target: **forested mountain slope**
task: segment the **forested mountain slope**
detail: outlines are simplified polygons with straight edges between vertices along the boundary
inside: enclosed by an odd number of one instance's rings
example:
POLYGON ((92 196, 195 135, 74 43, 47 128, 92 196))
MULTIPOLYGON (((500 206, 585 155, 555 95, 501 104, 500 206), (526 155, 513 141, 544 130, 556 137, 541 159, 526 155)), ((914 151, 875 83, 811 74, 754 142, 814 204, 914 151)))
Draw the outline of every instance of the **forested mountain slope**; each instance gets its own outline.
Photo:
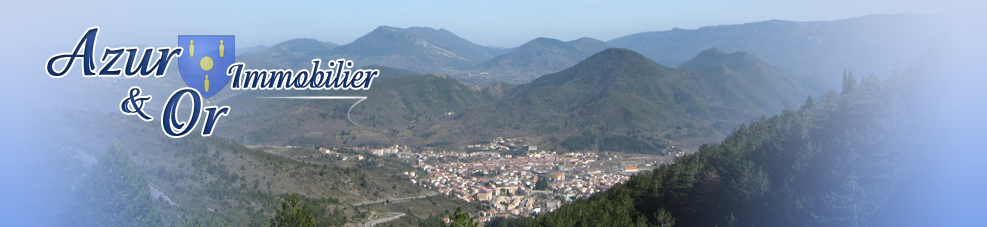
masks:
POLYGON ((677 158, 675 163, 635 175, 624 184, 616 185, 608 191, 564 205, 555 211, 532 219, 515 220, 513 224, 536 226, 831 226, 866 226, 875 214, 883 209, 889 198, 900 185, 896 184, 906 169, 916 167, 902 165, 930 143, 922 133, 929 112, 923 109, 928 100, 923 97, 923 85, 928 84, 927 72, 917 68, 899 72, 884 82, 874 76, 864 78, 861 82, 850 76, 841 93, 832 91, 824 95, 819 103, 809 98, 798 110, 787 110, 780 114, 741 126, 722 142, 703 145, 697 153, 677 158))

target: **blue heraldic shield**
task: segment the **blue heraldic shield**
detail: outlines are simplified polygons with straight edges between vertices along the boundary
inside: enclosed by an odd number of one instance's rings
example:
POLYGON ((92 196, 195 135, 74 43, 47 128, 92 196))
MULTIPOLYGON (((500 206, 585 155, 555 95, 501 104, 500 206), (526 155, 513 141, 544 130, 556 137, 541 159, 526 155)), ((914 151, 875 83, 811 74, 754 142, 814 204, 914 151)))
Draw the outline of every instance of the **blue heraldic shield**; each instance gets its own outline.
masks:
POLYGON ((235 62, 235 36, 231 35, 180 35, 178 38, 178 45, 185 49, 185 53, 178 58, 178 63, 180 72, 184 80, 188 86, 198 90, 203 98, 208 98, 214 95, 220 91, 227 85, 231 78, 226 72, 227 68, 235 62))

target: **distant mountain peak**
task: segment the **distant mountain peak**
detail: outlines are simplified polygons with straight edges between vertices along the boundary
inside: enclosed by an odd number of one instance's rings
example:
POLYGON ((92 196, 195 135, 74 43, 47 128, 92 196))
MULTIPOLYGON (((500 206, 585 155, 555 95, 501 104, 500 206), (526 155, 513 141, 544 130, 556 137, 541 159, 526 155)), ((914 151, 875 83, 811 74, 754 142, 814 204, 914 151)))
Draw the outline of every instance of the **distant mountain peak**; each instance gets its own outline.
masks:
POLYGON ((631 67, 648 67, 653 65, 660 66, 641 54, 628 49, 620 48, 608 48, 585 59, 567 70, 597 70, 601 71, 618 70, 622 67, 628 66, 631 67))
POLYGON ((575 65, 587 57, 610 46, 601 41, 587 38, 566 42, 557 39, 540 37, 529 41, 505 54, 496 57, 480 64, 474 68, 473 72, 480 77, 488 77, 511 83, 522 84, 546 74, 557 72, 575 65))
POLYGON ((595 39, 588 37, 582 37, 580 38, 579 38, 575 40, 570 41, 570 42, 583 41, 598 41, 603 42, 600 40, 595 39))
POLYGON ((535 44, 533 43, 542 44, 561 45, 563 45, 566 43, 562 41, 557 39, 542 37, 538 37, 522 45, 523 46, 529 44, 535 44))
POLYGON ((708 68, 723 65, 733 69, 742 69, 754 67, 772 67, 757 57, 746 51, 739 51, 728 54, 715 47, 703 51, 696 55, 696 57, 678 67, 681 70, 692 70, 708 68))
POLYGON ((586 61, 607 60, 622 60, 630 58, 638 58, 642 60, 647 60, 648 58, 634 51, 624 48, 609 48, 597 53, 586 59, 586 61))
POLYGON ((610 48, 593 55, 573 66, 557 73, 550 74, 540 77, 529 83, 530 87, 555 86, 574 82, 578 84, 589 86, 596 86, 609 80, 613 80, 616 77, 629 77, 627 78, 646 76, 654 74, 659 71, 666 71, 670 69, 652 61, 646 57, 636 52, 622 48, 610 48), (619 72, 647 72, 648 75, 633 73, 616 73, 619 72))
POLYGON ((399 30, 403 30, 403 29, 395 27, 387 26, 381 25, 383 26, 380 26, 374 31, 378 30, 395 31, 399 30))
POLYGON ((697 57, 700 56, 715 56, 722 55, 726 54, 719 49, 719 48, 714 47, 703 51, 699 53, 697 57))
POLYGON ((587 37, 583 37, 578 39, 567 42, 569 44, 578 49, 587 55, 592 55, 599 52, 604 50, 613 46, 603 41, 587 37))
POLYGON ((403 30, 413 31, 430 32, 437 32, 450 33, 449 31, 442 28, 437 29, 429 27, 409 27, 403 30))
POLYGON ((352 59, 360 66, 375 64, 426 73, 448 73, 471 68, 480 62, 488 60, 496 53, 501 53, 497 49, 480 46, 462 38, 447 30, 424 27, 399 28, 387 26, 382 26, 348 44, 335 49, 329 53, 329 57, 352 59))

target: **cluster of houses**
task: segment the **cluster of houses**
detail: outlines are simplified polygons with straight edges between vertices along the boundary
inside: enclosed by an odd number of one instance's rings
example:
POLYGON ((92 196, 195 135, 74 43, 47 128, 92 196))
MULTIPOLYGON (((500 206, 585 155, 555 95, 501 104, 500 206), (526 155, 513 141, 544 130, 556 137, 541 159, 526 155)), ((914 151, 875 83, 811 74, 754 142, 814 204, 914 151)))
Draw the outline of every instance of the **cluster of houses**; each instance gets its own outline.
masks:
POLYGON ((480 214, 487 217, 511 215, 518 216, 526 216, 536 213, 552 211, 562 202, 591 195, 608 189, 614 185, 623 182, 631 175, 639 171, 637 166, 618 166, 614 168, 610 164, 622 164, 622 162, 600 160, 600 156, 592 152, 576 152, 560 154, 546 151, 530 152, 523 156, 503 155, 497 151, 461 152, 443 152, 425 151, 411 156, 414 166, 423 170, 429 174, 413 178, 412 182, 467 201, 481 201, 490 208, 480 214), (535 190, 539 180, 546 180, 548 187, 541 190, 535 190), (472 160, 468 162, 451 161, 438 163, 427 160, 440 158, 444 160, 472 160))

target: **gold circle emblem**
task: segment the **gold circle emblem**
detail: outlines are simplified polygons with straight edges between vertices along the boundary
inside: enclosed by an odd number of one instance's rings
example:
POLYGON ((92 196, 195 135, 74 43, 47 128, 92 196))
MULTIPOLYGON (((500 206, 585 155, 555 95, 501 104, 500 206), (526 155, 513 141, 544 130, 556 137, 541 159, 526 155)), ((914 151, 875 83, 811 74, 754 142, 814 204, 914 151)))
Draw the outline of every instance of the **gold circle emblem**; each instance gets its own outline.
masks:
POLYGON ((204 56, 200 61, 200 66, 204 71, 208 71, 212 69, 214 64, 213 60, 212 58, 208 56, 204 56))

